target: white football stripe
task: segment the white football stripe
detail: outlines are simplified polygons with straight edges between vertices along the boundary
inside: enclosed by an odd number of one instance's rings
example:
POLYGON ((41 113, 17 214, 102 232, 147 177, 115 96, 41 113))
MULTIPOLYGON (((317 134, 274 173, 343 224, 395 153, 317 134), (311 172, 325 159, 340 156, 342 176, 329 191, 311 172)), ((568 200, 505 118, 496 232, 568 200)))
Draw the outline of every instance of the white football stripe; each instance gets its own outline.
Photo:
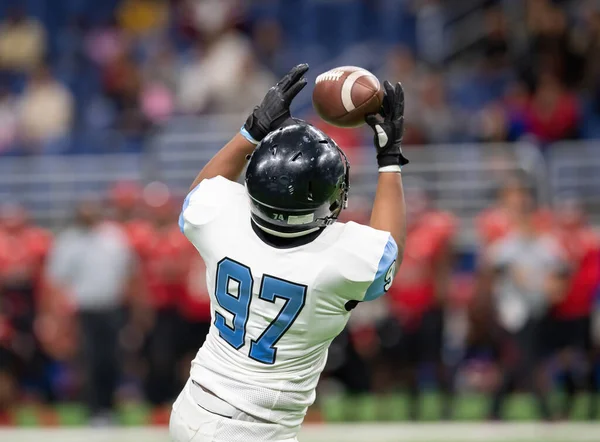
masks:
POLYGON ((373 77, 379 85, 379 81, 369 72, 365 70, 361 69, 353 72, 346 78, 342 86, 341 93, 341 97, 343 105, 346 111, 350 112, 357 108, 353 103, 351 94, 352 88, 357 80, 361 77, 369 75, 373 77))

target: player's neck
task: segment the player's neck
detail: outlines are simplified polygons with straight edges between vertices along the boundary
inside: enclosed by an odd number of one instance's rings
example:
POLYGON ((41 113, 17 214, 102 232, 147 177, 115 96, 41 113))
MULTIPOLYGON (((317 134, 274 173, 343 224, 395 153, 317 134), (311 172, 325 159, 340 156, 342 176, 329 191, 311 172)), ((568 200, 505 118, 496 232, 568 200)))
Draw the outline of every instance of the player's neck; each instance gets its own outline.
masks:
POLYGON ((251 225, 254 232, 263 242, 272 247, 282 249, 292 248, 304 245, 309 243, 316 239, 324 230, 324 228, 320 228, 320 229, 302 236, 288 238, 280 237, 267 233, 257 226, 255 222, 251 220, 251 225))

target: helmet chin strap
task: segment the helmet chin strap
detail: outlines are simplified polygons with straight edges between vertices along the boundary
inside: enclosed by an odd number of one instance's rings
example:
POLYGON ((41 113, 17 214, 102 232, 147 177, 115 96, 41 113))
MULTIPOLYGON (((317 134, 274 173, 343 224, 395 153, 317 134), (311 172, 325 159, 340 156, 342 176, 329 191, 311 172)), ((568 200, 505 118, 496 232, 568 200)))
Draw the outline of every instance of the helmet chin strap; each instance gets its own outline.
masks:
POLYGON ((304 236, 319 230, 319 227, 312 228, 304 231, 286 233, 277 231, 263 226, 253 220, 251 221, 259 228, 265 232, 271 235, 283 238, 294 238, 304 236))

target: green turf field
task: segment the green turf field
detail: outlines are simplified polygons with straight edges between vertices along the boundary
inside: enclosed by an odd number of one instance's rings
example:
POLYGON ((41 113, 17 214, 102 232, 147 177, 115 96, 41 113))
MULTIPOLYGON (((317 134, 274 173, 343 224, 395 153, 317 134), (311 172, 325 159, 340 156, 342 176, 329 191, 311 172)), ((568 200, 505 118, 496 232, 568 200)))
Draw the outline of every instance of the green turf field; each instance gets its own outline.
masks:
MULTIPOLYGON (((362 397, 325 397, 321 399, 320 408, 326 422, 395 422, 407 420, 409 407, 408 398, 402 395, 394 395, 379 397, 370 395, 362 397)), ((453 409, 454 415, 453 420, 460 421, 480 421, 486 419, 489 407, 489 396, 479 394, 462 395, 456 398, 453 409)), ((538 415, 535 401, 531 396, 515 394, 508 399, 505 406, 505 419, 513 421, 530 421, 538 419, 538 415)), ((423 394, 421 405, 421 421, 439 421, 441 412, 439 398, 436 393, 423 394)), ((588 395, 580 395, 576 401, 571 418, 578 421, 585 420, 587 407, 589 399, 588 395)), ((552 396, 553 403, 558 407, 561 397, 558 393, 552 396)))
MULTIPOLYGON (((361 422, 403 422, 407 420, 408 412, 408 402, 406 397, 401 395, 356 397, 336 396, 322 396, 316 407, 321 418, 327 423, 361 422)), ((86 410, 78 404, 62 404, 50 410, 42 410, 34 406, 26 406, 18 408, 13 412, 12 423, 20 427, 34 427, 42 425, 79 426, 85 425, 87 418, 86 410)), ((468 421, 480 421, 486 418, 489 399, 483 395, 462 395, 457 398, 454 408, 454 420, 461 422, 468 421)), ((529 421, 536 420, 538 416, 533 399, 526 395, 514 395, 506 404, 506 419, 513 421, 529 421)), ((121 404, 117 417, 119 424, 127 426, 141 426, 153 423, 152 412, 148 406, 137 403, 121 404)), ((425 422, 437 421, 440 417, 439 397, 434 393, 423 395, 421 420, 425 422)), ((572 420, 585 421, 588 396, 579 396, 572 416, 572 420)), ((552 398, 556 401, 560 398, 556 395, 552 398)), ((600 434, 597 440, 600 442, 600 434)))

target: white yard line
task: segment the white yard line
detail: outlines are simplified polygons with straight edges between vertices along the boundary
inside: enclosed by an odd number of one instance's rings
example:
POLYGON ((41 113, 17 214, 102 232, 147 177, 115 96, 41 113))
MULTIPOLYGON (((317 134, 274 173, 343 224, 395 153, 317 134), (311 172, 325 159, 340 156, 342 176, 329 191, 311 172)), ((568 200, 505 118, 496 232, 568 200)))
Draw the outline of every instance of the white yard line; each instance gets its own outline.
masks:
MULTIPOLYGON (((420 424, 382 424, 373 424, 307 425, 300 434, 300 442, 596 442, 600 441, 600 424, 571 423, 567 424, 544 424, 530 423, 516 424, 442 423, 420 424)), ((146 427, 144 428, 126 428, 92 429, 88 428, 66 429, 43 428, 39 429, 0 429, 0 442, 170 442, 165 427, 146 427)))

